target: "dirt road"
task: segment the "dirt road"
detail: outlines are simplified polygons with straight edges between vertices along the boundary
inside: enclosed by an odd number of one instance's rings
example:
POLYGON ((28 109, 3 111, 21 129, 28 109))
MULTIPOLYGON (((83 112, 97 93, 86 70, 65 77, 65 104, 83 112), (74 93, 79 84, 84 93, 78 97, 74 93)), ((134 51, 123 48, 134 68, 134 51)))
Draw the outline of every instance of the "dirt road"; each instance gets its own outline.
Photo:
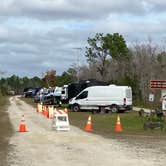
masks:
MULTIPOLYGON (((116 166, 164 166, 166 161, 164 151, 162 154, 159 149, 147 148, 141 148, 140 150, 139 144, 134 145, 130 145, 130 142, 121 142, 115 139, 106 139, 100 136, 94 135, 90 133, 87 133, 75 127, 71 126, 71 130, 68 132, 57 132, 51 129, 51 120, 47 119, 40 114, 36 113, 34 108, 20 100, 18 97, 11 97, 10 100, 11 104, 8 111, 9 113, 11 122, 15 130, 14 134, 10 140, 10 144, 12 148, 9 153, 8 160, 8 165, 13 166, 52 166, 56 165, 63 166, 109 166, 107 165, 116 166), (22 114, 26 115, 25 116, 25 122, 29 132, 23 133, 17 132, 20 122, 22 114), (155 155, 160 153, 161 155, 155 155)), ((148 139, 147 142, 148 145, 148 139)))

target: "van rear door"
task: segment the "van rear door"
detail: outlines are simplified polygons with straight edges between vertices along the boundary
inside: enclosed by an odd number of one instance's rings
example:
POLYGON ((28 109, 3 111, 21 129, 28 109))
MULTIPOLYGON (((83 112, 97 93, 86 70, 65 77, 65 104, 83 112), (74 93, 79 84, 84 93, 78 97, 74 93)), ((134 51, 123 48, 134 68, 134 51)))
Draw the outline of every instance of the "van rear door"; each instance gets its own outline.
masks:
POLYGON ((124 104, 128 105, 132 105, 132 92, 131 88, 127 88, 125 92, 126 93, 125 96, 126 100, 125 98, 126 102, 125 100, 126 103, 124 104))

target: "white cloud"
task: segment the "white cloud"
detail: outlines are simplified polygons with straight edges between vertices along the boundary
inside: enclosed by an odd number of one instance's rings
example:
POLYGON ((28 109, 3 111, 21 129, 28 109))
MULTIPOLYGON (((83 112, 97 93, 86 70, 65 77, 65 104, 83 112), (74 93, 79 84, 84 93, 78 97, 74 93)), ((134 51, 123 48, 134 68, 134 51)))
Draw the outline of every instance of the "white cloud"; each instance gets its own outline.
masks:
POLYGON ((0 55, 1 69, 8 71, 8 74, 13 74, 33 76, 36 75, 40 76, 42 72, 43 72, 49 68, 54 68, 60 74, 73 64, 76 63, 76 55, 79 54, 81 58, 81 62, 85 60, 84 55, 83 56, 84 50, 77 52, 75 48, 79 47, 84 48, 87 44, 87 38, 92 37, 98 32, 109 33, 113 33, 117 32, 123 35, 127 42, 131 42, 137 40, 137 39, 142 40, 150 36, 154 39, 159 40, 165 36, 166 16, 163 9, 166 9, 166 2, 161 0, 157 1, 153 0, 104 0, 100 1, 94 0, 20 0, 0 0, 0 55))
POLYGON ((111 0, 104 0, 100 1, 92 0, 83 0, 85 1, 79 0, 9 0, 1 0, 0 13, 1 16, 5 16, 5 15, 9 16, 30 17, 34 19, 48 20, 71 19, 96 19, 106 17, 111 13, 122 13, 143 14, 145 11, 144 6, 142 2, 144 1, 140 0, 115 0, 117 1, 111 0))

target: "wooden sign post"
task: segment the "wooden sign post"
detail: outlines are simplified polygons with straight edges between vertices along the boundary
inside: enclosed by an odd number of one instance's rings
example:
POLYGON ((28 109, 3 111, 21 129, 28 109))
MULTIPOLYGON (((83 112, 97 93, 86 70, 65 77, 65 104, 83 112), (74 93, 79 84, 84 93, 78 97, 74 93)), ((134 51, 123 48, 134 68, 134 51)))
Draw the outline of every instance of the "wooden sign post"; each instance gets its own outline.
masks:
POLYGON ((166 80, 150 80, 150 85, 149 85, 151 89, 161 89, 161 94, 162 108, 163 111, 166 111, 166 93, 165 95, 166 91, 166 80))

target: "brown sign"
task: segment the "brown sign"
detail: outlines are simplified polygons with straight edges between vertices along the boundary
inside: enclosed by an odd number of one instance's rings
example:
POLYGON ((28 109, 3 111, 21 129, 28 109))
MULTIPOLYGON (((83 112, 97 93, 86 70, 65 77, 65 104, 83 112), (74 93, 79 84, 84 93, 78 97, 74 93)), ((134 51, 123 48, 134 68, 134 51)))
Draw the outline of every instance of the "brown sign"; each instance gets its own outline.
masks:
POLYGON ((151 80, 150 83, 150 88, 155 89, 166 89, 166 80, 151 80))

